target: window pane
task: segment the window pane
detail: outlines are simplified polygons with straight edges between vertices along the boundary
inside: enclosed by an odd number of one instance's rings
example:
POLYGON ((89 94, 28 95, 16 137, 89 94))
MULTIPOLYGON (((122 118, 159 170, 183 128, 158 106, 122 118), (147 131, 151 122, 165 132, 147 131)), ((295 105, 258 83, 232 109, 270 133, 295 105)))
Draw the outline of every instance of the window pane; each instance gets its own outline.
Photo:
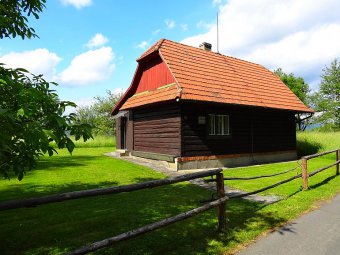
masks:
POLYGON ((229 133, 229 116, 227 115, 225 115, 223 119, 223 133, 224 135, 228 135, 229 133))
POLYGON ((209 124, 208 126, 209 130, 208 128, 209 135, 214 135, 215 133, 215 115, 211 114, 209 114, 209 124))
POLYGON ((215 125, 216 123, 215 127, 216 133, 217 135, 221 135, 222 134, 222 130, 223 120, 222 122, 223 116, 219 115, 216 115, 216 121, 215 125))

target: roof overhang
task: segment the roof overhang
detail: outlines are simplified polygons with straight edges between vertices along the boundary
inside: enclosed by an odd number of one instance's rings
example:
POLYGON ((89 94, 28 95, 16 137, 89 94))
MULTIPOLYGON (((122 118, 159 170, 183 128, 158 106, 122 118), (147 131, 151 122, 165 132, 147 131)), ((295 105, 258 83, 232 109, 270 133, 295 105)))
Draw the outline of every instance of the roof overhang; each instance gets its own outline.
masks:
POLYGON ((129 115, 129 111, 119 111, 118 114, 114 115, 113 118, 116 119, 121 117, 125 117, 129 115))

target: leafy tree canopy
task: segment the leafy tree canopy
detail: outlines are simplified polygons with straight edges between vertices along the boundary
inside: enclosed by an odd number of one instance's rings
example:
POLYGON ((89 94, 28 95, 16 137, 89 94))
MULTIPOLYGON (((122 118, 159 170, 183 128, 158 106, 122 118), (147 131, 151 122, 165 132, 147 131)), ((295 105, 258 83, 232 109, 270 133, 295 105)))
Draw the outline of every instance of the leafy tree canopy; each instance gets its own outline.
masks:
POLYGON ((107 91, 106 96, 102 97, 94 97, 94 103, 90 106, 78 107, 76 112, 77 116, 77 123, 88 124, 94 126, 93 133, 96 135, 115 135, 115 120, 111 116, 111 112, 113 108, 121 97, 121 93, 115 93, 111 91, 107 91))
POLYGON ((314 94, 312 98, 316 111, 321 113, 318 117, 318 121, 324 124, 333 124, 336 129, 340 129, 340 63, 339 59, 334 59, 329 66, 324 68, 321 77, 321 81, 319 91, 314 94))
POLYGON ((309 86, 304 80, 302 77, 297 77, 292 73, 288 74, 283 72, 281 68, 279 68, 273 72, 281 79, 281 81, 285 83, 289 88, 303 103, 307 105, 308 103, 308 96, 309 90, 310 92, 309 86))
POLYGON ((67 148, 71 154, 75 146, 69 136, 74 134, 76 141, 82 136, 85 141, 92 137, 91 132, 91 126, 84 124, 75 124, 75 114, 63 115, 66 107, 69 106, 75 107, 74 103, 67 101, 60 101, 54 90, 50 89, 51 83, 46 82, 42 77, 33 75, 29 78, 26 70, 20 69, 7 69, 0 65, 0 124, 1 128, 0 139, 0 171, 8 178, 12 169, 21 181, 26 170, 33 168, 37 157, 47 152, 51 157, 56 150, 52 147, 51 142, 55 142, 59 148, 67 148))
MULTIPOLYGON (((305 105, 309 105, 310 103, 309 91, 310 92, 309 86, 304 80, 302 77, 297 77, 292 73, 288 74, 283 72, 281 68, 278 69, 273 72, 286 84, 286 85, 305 105)), ((310 115, 302 114, 296 114, 295 118, 298 130, 305 130, 306 128, 310 123, 310 115)))
POLYGON ((32 27, 28 26, 28 17, 33 15, 35 19, 39 19, 39 13, 41 13, 45 7, 46 0, 0 0, 0 37, 1 39, 5 37, 12 38, 19 36, 23 39, 25 38, 37 37, 35 31, 32 27))
MULTIPOLYGON (((50 89, 51 85, 56 85, 58 84, 46 82, 41 75, 36 76, 23 69, 13 69, 7 68, 0 63, 0 171, 7 179, 14 170, 14 172, 19 180, 23 178, 26 170, 31 169, 36 165, 36 159, 47 152, 51 157, 56 151, 51 144, 55 142, 58 148, 67 148, 71 154, 75 146, 69 135, 73 135, 77 141, 82 137, 85 141, 92 137, 91 131, 92 127, 87 124, 77 124, 75 121, 75 114, 63 115, 67 106, 75 107, 76 106, 73 102, 65 101, 60 101, 57 94, 54 90, 50 89)), ((29 27, 27 16, 33 15, 37 20, 45 5, 45 0, 0 0, 0 38, 8 37, 13 38, 19 35, 22 39, 34 37, 37 37, 33 28, 29 27)))

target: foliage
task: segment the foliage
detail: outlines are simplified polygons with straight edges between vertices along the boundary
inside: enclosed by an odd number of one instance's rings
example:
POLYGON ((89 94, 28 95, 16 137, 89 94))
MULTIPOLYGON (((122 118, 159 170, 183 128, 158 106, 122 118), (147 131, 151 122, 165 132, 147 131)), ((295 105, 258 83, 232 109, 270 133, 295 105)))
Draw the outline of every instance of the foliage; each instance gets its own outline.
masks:
POLYGON ((321 76, 322 80, 320 86, 319 91, 314 94, 312 98, 316 109, 320 113, 317 118, 317 122, 324 124, 332 124, 336 130, 340 130, 340 59, 334 59, 330 65, 330 66, 323 69, 323 73, 321 76))
MULTIPOLYGON (((91 131, 92 127, 87 124, 75 124, 75 114, 63 115, 67 106, 75 107, 76 106, 73 102, 65 101, 60 101, 55 91, 50 89, 50 85, 58 85, 55 83, 49 83, 43 79, 41 75, 37 76, 30 74, 25 69, 10 69, 6 68, 0 62, 0 171, 7 179, 13 170, 19 180, 23 178, 26 170, 31 169, 36 165, 36 159, 43 154, 48 153, 51 157, 56 151, 52 146, 52 142, 55 142, 59 148, 67 148, 71 154, 75 146, 73 142, 67 135, 74 135, 75 140, 79 140, 82 135, 84 141, 92 137, 91 131)), ((37 19, 45 6, 46 0, 1 0, 0 5, 0 38, 8 37, 13 39, 18 35, 23 39, 37 36, 34 29, 28 26, 28 16, 32 15, 37 19)))
MULTIPOLYGON (((61 254, 89 243, 122 233, 194 208, 211 199, 212 192, 186 182, 173 185, 128 193, 81 199, 30 208, 19 209, 1 212, 0 229, 1 248, 2 254, 10 255, 31 254, 61 254)), ((297 180, 268 191, 268 194, 275 194, 285 198, 277 203, 266 205, 241 199, 227 201, 228 234, 216 234, 217 221, 216 210, 213 209, 187 220, 95 252, 95 254, 228 254, 245 245, 267 231, 297 217, 307 211, 312 209, 322 200, 329 199, 340 191, 340 177, 334 177, 334 167, 309 179, 311 188, 306 193, 300 190, 301 180, 297 180)), ((18 199, 77 190, 128 184, 154 179, 164 178, 164 175, 142 166, 104 156, 109 148, 80 148, 75 150, 72 157, 65 151, 61 150, 59 154, 53 157, 42 157, 36 169, 28 174, 23 182, 0 180, 0 200, 18 199)), ((297 166, 294 162, 231 169, 223 171, 226 176, 250 176, 275 173, 297 166)), ((226 181, 226 185, 249 190, 254 190, 295 175, 295 171, 285 175, 250 181, 226 181)), ((311 170, 334 162, 334 157, 309 161, 309 166, 311 170)))
POLYGON ((116 93, 109 90, 108 89, 106 97, 94 97, 95 102, 90 106, 78 107, 76 112, 77 114, 77 123, 86 123, 91 125, 96 128, 94 128, 93 133, 97 135, 111 136, 115 134, 115 119, 111 117, 111 112, 113 108, 121 97, 121 93, 116 93))
POLYGON ((29 38, 33 37, 37 37, 34 29, 28 26, 28 17, 32 14, 35 19, 39 19, 39 15, 45 7, 46 0, 0 0, 0 37, 1 39, 5 37, 11 38, 15 38, 18 34, 23 40, 25 37, 29 38))
POLYGON ((284 82, 287 86, 303 103, 307 105, 308 103, 308 96, 309 90, 310 92, 309 86, 304 80, 302 77, 297 77, 292 73, 288 74, 283 72, 281 68, 279 68, 273 72, 280 78, 282 82, 284 82))
POLYGON ((63 115, 64 111, 67 106, 76 107, 74 103, 67 101, 60 101, 55 91, 50 89, 50 85, 55 84, 46 82, 41 75, 37 76, 28 73, 23 69, 7 69, 0 65, 0 125, 1 129, 0 138, 0 171, 5 177, 9 178, 9 173, 12 169, 20 180, 23 178, 25 171, 34 167, 36 163, 36 158, 47 152, 51 157, 56 151, 51 145, 52 140, 57 144, 58 148, 67 148, 71 154, 75 146, 73 142, 68 136, 68 134, 74 135, 77 141, 82 136, 85 141, 92 137, 91 132, 91 126, 86 124, 74 124, 75 114, 63 115))
MULTIPOLYGON (((304 80, 302 77, 297 77, 292 73, 288 74, 283 72, 281 68, 276 69, 274 72, 281 80, 305 105, 309 105, 310 104, 309 95, 308 93, 310 92, 309 86, 304 80)), ((296 120, 298 130, 305 130, 306 128, 310 123, 310 115, 308 114, 296 114, 295 118, 296 120)))

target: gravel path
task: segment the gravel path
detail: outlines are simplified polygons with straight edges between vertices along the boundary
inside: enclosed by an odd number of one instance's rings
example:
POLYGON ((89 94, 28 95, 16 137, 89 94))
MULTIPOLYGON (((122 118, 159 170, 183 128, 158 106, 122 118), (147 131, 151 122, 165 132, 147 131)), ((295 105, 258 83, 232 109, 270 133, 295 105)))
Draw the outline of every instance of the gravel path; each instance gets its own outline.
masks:
MULTIPOLYGON (((195 171, 202 171, 207 169, 191 170, 184 170, 178 171, 171 169, 167 167, 165 162, 159 162, 161 161, 140 158, 128 156, 121 157, 117 156, 115 152, 113 152, 103 154, 110 157, 116 158, 127 161, 137 164, 145 166, 155 170, 155 171, 163 173, 168 176, 175 176, 182 175, 188 173, 192 173, 195 171)), ((256 195, 245 196, 244 199, 263 203, 268 204, 276 202, 282 199, 277 196, 263 196, 254 194, 256 195)), ((208 183, 203 181, 205 180, 201 179, 190 180, 191 183, 210 190, 216 191, 216 187, 214 182, 208 183)), ((227 196, 230 196, 247 193, 246 192, 225 186, 225 191, 227 196)))

